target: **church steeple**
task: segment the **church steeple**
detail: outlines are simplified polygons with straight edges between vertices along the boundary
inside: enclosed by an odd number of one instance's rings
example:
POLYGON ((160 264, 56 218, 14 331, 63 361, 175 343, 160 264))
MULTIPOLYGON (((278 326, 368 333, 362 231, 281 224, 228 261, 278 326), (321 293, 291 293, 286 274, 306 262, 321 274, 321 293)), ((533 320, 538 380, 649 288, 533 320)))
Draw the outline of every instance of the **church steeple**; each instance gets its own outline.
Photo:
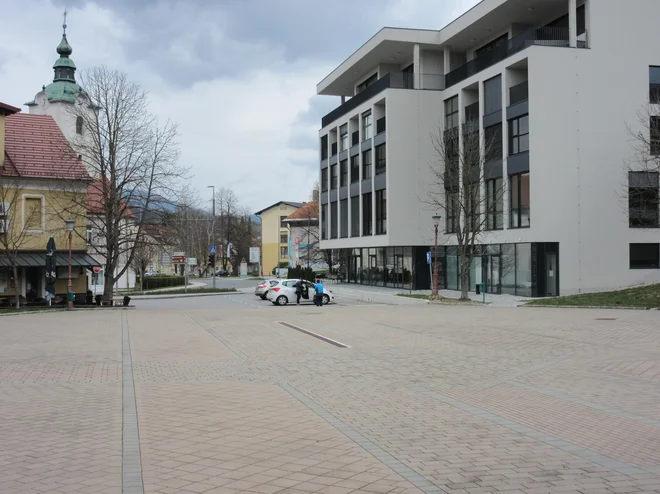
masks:
POLYGON ((61 41, 56 50, 60 57, 55 63, 53 67, 55 73, 53 81, 54 82, 62 81, 75 83, 75 73, 76 67, 73 61, 69 58, 73 51, 66 37, 66 27, 67 29, 66 19, 67 13, 65 9, 63 16, 64 20, 62 27, 63 27, 63 32, 61 41))

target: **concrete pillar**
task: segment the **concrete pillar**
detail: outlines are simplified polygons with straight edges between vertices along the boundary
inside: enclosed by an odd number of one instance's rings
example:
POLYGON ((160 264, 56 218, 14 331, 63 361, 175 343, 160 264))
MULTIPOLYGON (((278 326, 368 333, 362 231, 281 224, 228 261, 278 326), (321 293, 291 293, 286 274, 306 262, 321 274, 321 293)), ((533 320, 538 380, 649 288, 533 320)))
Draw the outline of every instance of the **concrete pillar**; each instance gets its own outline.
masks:
POLYGON ((341 97, 341 104, 343 105, 346 101, 346 97, 347 96, 343 95, 341 97))
POLYGON ((446 75, 450 72, 451 66, 451 47, 447 46, 444 49, 444 74, 446 75))
POLYGON ((419 44, 414 44, 413 54, 414 74, 414 89, 422 89, 421 84, 421 52, 419 44))
POLYGON ((577 0, 568 0, 568 5, 569 13, 568 11, 569 21, 569 47, 577 47, 577 0))

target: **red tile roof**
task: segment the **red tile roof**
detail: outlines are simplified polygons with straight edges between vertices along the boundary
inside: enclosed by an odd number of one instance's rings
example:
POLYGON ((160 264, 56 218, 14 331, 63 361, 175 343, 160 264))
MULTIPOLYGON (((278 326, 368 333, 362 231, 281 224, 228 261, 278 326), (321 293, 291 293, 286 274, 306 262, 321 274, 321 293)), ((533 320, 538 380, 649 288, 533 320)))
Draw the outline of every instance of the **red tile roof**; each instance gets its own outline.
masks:
POLYGON ((74 152, 53 118, 47 115, 34 115, 17 113, 6 117, 5 122, 5 153, 13 165, 18 175, 25 178, 37 178, 87 180, 92 180, 84 165, 74 152))
POLYGON ((5 103, 0 102, 0 114, 7 115, 17 113, 21 111, 20 108, 14 107, 5 103))
POLYGON ((285 219, 288 220, 318 219, 319 211, 319 206, 318 202, 309 202, 304 204, 285 219))

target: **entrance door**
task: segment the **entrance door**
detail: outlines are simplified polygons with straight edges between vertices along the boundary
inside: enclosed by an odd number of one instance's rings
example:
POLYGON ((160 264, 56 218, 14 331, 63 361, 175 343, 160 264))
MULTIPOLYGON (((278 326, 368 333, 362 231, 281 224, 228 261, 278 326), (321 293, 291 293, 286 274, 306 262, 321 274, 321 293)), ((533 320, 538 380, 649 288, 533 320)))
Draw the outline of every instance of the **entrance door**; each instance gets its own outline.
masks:
POLYGON ((501 288, 500 277, 500 264, 501 259, 499 255, 491 255, 488 259, 489 261, 487 269, 486 291, 489 293, 493 293, 496 294, 500 293, 501 288))
POLYGON ((558 268, 557 263, 557 254, 554 252, 546 252, 546 296, 558 296, 557 279, 557 272, 558 268))
POLYGON ((29 268, 25 268, 26 290, 26 299, 29 301, 33 301, 41 297, 41 277, 43 276, 41 268, 27 267, 29 268))
POLYGON ((355 283, 360 283, 361 260, 360 256, 354 255, 351 259, 350 277, 349 281, 355 283))
POLYGON ((368 274, 369 278, 369 284, 373 285, 377 283, 377 276, 378 278, 377 269, 377 257, 374 255, 370 255, 369 258, 369 270, 368 274))
POLYGON ((393 283, 396 288, 403 288, 403 255, 395 255, 394 262, 394 276, 393 283))

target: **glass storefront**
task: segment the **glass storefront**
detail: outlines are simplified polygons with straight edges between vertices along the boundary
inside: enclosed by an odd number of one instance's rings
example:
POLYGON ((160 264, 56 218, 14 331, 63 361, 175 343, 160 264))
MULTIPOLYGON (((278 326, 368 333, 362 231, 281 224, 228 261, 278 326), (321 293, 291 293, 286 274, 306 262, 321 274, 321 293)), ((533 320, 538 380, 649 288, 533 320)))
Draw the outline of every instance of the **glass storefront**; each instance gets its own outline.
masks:
MULTIPOLYGON (((340 250, 340 276, 343 282, 398 288, 415 289, 413 251, 413 247, 382 247, 380 248, 346 249, 340 250)), ((424 282, 428 284, 428 277, 424 277, 424 282)))

